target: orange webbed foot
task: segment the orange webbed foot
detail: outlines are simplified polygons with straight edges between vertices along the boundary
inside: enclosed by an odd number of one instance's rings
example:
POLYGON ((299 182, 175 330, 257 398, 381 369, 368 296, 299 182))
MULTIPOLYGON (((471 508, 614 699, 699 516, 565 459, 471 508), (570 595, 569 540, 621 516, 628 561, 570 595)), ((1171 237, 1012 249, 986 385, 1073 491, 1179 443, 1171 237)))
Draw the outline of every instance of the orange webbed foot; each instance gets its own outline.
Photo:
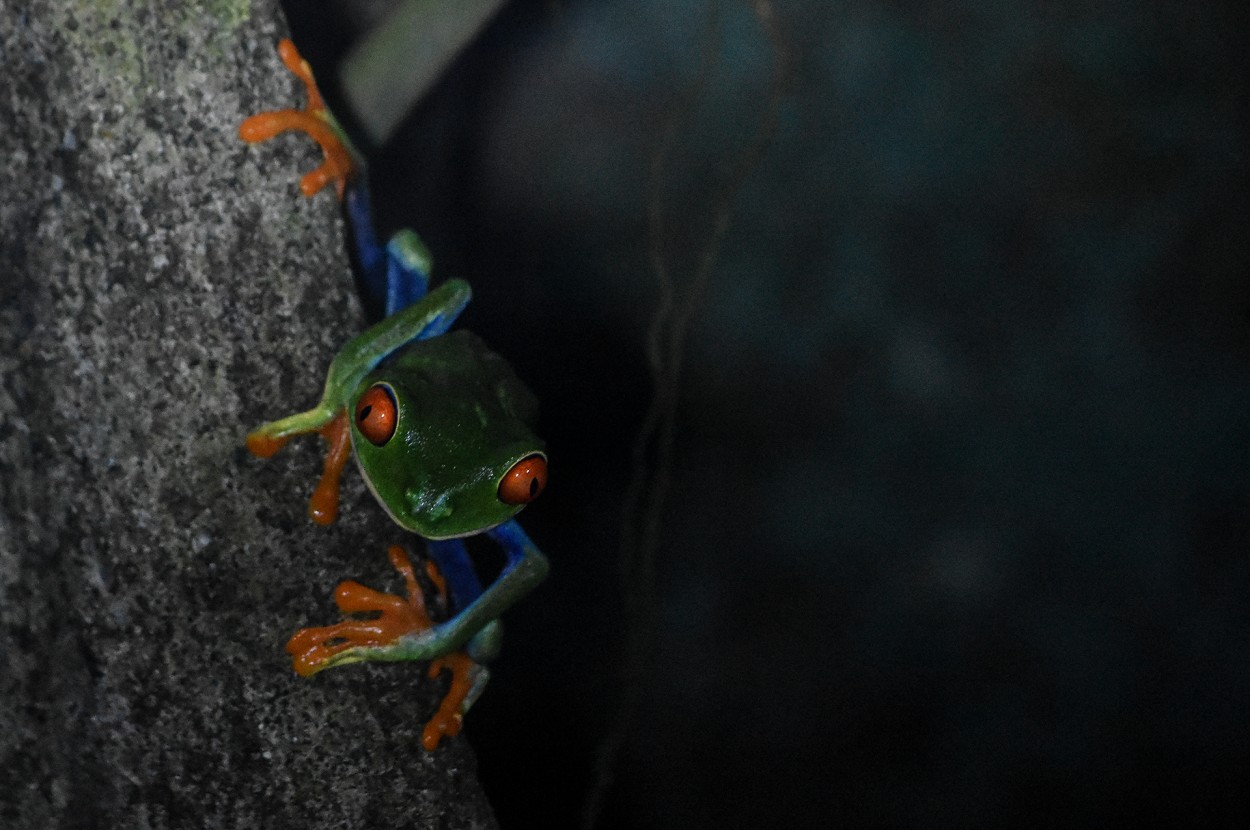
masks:
POLYGON ((335 589, 335 602, 344 614, 377 613, 377 617, 369 619, 347 619, 330 626, 300 629, 287 643, 286 650, 292 655, 295 671, 302 676, 310 676, 331 665, 331 658, 351 648, 385 646, 405 635, 430 629, 433 623, 425 607, 424 596, 416 580, 412 566, 402 546, 394 545, 387 551, 392 564, 404 577, 407 588, 407 598, 374 590, 354 581, 344 581, 335 589))
POLYGON ((433 680, 446 668, 452 672, 451 685, 434 716, 429 720, 423 731, 422 744, 427 751, 434 751, 443 737, 454 737, 460 732, 463 722, 465 701, 472 689, 477 664, 463 651, 457 651, 434 660, 430 665, 427 676, 433 680))
POLYGON ((285 66, 303 82, 307 90, 308 104, 303 110, 289 109, 261 113, 248 118, 240 125, 239 135, 246 142, 255 143, 267 140, 285 131, 292 130, 304 132, 318 143, 324 155, 324 163, 301 178, 301 190, 305 196, 312 196, 333 180, 341 200, 347 181, 357 170, 350 150, 346 145, 318 89, 310 66, 300 55, 293 42, 284 38, 277 48, 285 66))
POLYGON ((341 473, 351 455, 350 433, 345 410, 318 431, 327 443, 327 452, 321 477, 309 500, 308 515, 316 523, 323 526, 328 526, 336 520, 339 501, 341 473))
POLYGON ((271 428, 284 422, 269 423, 246 437, 246 447, 252 454, 262 458, 270 458, 289 442, 294 435, 316 432, 326 440, 327 448, 322 475, 309 500, 308 515, 315 522, 323 526, 332 524, 337 516, 342 471, 351 456, 350 432, 345 409, 320 426, 303 427, 274 437, 271 428))
MULTIPOLYGON (((335 602, 344 614, 377 613, 376 617, 368 619, 347 619, 330 626, 302 629, 289 640, 286 649, 292 655, 295 671, 305 678, 336 664, 369 658, 363 655, 351 660, 333 659, 351 649, 389 646, 406 635, 429 630, 434 624, 425 606, 425 598, 407 554, 401 546, 393 545, 387 551, 391 564, 404 577, 407 597, 374 590, 354 581, 344 581, 335 590, 335 602)), ((422 743, 426 750, 434 751, 444 737, 453 737, 461 731, 466 703, 485 680, 485 671, 462 650, 436 657, 430 664, 427 675, 432 680, 446 670, 451 672, 451 684, 438 709, 423 730, 422 743)), ((433 562, 426 561, 426 574, 443 604, 447 601, 446 583, 433 562)))

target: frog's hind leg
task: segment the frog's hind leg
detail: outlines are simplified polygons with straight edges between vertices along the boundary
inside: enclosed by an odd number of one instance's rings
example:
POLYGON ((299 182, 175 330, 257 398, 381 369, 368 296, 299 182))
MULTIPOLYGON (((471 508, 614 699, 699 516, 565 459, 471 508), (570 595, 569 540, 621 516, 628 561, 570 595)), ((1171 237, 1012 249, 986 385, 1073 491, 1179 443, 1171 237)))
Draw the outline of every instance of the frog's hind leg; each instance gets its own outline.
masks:
POLYGON ((404 229, 393 235, 387 246, 387 290, 386 315, 393 314, 423 298, 428 290, 432 261, 427 248, 415 232, 410 229, 404 229))
POLYGON ((395 233, 385 246, 378 244, 367 183, 360 177, 348 185, 344 200, 346 214, 351 227, 357 261, 359 266, 359 285, 369 317, 376 319, 390 316, 424 298, 428 292, 432 260, 427 248, 414 231, 406 229, 395 233))
POLYGON ((305 84, 308 102, 303 109, 287 109, 260 113, 245 120, 240 126, 239 137, 250 143, 262 142, 288 130, 305 133, 319 144, 324 154, 324 163, 301 179, 301 191, 310 197, 332 182, 343 202, 354 240, 355 253, 360 270, 360 285, 369 317, 373 322, 391 315, 424 298, 428 291, 431 262, 428 252, 414 232, 401 230, 384 246, 377 241, 369 192, 361 157, 340 125, 326 106, 310 67, 288 38, 279 43, 279 53, 285 66, 305 84))
POLYGON ((442 540, 428 540, 427 545, 430 556, 436 564, 450 592, 450 607, 454 610, 460 610, 474 601, 482 592, 482 586, 468 554, 463 540, 459 538, 442 540))
POLYGON ((278 45, 279 54, 286 68, 301 80, 306 88, 308 102, 302 110, 292 109, 265 112, 249 117, 240 125, 239 135, 245 142, 254 143, 266 141, 283 132, 292 130, 305 133, 319 144, 324 154, 324 163, 301 179, 301 191, 310 198, 332 181, 341 199, 349 182, 359 178, 356 154, 346 136, 327 108, 319 91, 310 65, 301 57, 292 40, 284 39, 278 45))
MULTIPOLYGON (((428 540, 428 550, 450 591, 450 607, 455 613, 468 606, 482 594, 482 586, 475 571, 462 539, 428 540)), ((492 661, 499 653, 502 640, 503 626, 498 618, 484 625, 465 646, 465 651, 479 664, 492 661)), ((470 706, 480 692, 480 688, 466 701, 465 710, 470 706)), ((481 688, 485 686, 485 676, 481 682, 481 688)))
MULTIPOLYGON (((456 734, 451 729, 458 731, 465 715, 484 691, 491 675, 485 664, 494 659, 500 651, 503 629, 501 621, 496 618, 478 631, 462 650, 441 657, 432 663, 429 670, 429 677, 434 678, 445 668, 452 672, 451 686, 437 713, 428 723, 423 734, 423 743, 428 750, 434 748, 442 734, 456 734)), ((429 553, 438 570, 429 573, 449 601, 449 609, 460 610, 481 596, 482 588, 462 539, 428 540, 429 553)))

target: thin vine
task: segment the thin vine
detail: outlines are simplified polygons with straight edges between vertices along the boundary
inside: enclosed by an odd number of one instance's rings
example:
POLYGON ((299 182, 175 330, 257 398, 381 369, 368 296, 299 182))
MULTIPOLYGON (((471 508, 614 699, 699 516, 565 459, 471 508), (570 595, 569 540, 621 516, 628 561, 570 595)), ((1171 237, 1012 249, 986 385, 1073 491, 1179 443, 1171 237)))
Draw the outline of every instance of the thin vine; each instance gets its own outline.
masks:
POLYGON ((671 220, 664 208, 664 184, 681 126, 687 121, 711 79, 719 60, 719 5, 711 5, 711 35, 702 46, 699 72, 689 92, 671 109, 650 167, 648 205, 648 260, 658 288, 658 302, 646 336, 646 353, 652 386, 651 402, 633 442, 630 480, 623 501, 619 559, 626 624, 620 698, 611 723, 599 747, 591 783, 583 803, 581 826, 589 830, 598 824, 605 799, 613 783, 619 756, 631 729, 654 656, 657 627, 656 562, 663 526, 663 512, 671 485, 673 453, 677 434, 677 410, 688 331, 714 274, 739 192, 761 161, 776 132, 780 108, 789 77, 789 53, 770 0, 746 0, 774 53, 770 90, 754 132, 712 200, 711 226, 687 277, 679 280, 671 257, 671 220))

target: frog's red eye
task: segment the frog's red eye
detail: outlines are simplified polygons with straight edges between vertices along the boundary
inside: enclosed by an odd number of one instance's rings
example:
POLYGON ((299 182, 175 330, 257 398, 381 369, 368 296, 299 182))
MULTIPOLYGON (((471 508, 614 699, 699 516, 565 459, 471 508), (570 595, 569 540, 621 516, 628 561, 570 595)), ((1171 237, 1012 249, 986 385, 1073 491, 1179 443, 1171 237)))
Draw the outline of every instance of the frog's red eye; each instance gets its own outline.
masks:
POLYGON ((357 401, 355 413, 356 425, 363 436, 376 446, 384 446, 395 433, 398 417, 397 405, 391 390, 383 384, 375 384, 363 393, 357 401))
POLYGON ((508 504, 525 504, 533 500, 542 492, 547 482, 547 461, 542 455, 536 454, 527 457, 515 464, 504 476, 499 485, 498 494, 501 501, 508 504))

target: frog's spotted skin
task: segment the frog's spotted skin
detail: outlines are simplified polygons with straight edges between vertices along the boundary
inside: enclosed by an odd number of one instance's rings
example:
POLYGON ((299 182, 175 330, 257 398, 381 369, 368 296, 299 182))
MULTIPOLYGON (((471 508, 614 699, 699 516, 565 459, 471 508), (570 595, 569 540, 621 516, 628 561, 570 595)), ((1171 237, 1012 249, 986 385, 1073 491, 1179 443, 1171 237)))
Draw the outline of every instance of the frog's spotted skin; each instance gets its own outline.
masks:
POLYGON ((432 752, 442 738, 457 735, 464 715, 490 677, 483 664, 497 654, 501 632, 498 616, 546 576, 547 560, 512 518, 547 485, 547 463, 541 442, 533 432, 537 403, 506 362, 468 331, 447 332, 472 296, 467 283, 452 279, 429 291, 430 255, 414 232, 399 231, 384 247, 376 243, 362 165, 318 92, 311 70, 288 39, 278 45, 283 62, 307 87, 308 107, 259 114, 246 120, 239 130, 244 141, 259 142, 288 130, 304 131, 321 145, 326 161, 301 179, 301 189, 309 197, 333 181, 351 222, 368 305, 384 311, 383 319, 347 343, 330 365, 320 402, 314 408, 262 425, 247 436, 247 447, 257 456, 269 458, 296 435, 319 433, 329 445, 323 473, 309 501, 309 517, 325 526, 336 520, 340 474, 353 451, 368 487, 397 524, 430 540, 426 575, 450 617, 435 623, 404 549, 395 545, 388 551, 392 565, 405 577, 407 597, 385 594, 350 581, 339 584, 334 597, 342 613, 376 612, 376 619, 346 619, 332 626, 299 630, 287 645, 297 672, 306 677, 328 668, 363 661, 431 660, 430 677, 451 670, 451 689, 423 733, 423 745, 432 752), (483 533, 502 547, 507 562, 496 580, 483 590, 461 539, 483 533))

